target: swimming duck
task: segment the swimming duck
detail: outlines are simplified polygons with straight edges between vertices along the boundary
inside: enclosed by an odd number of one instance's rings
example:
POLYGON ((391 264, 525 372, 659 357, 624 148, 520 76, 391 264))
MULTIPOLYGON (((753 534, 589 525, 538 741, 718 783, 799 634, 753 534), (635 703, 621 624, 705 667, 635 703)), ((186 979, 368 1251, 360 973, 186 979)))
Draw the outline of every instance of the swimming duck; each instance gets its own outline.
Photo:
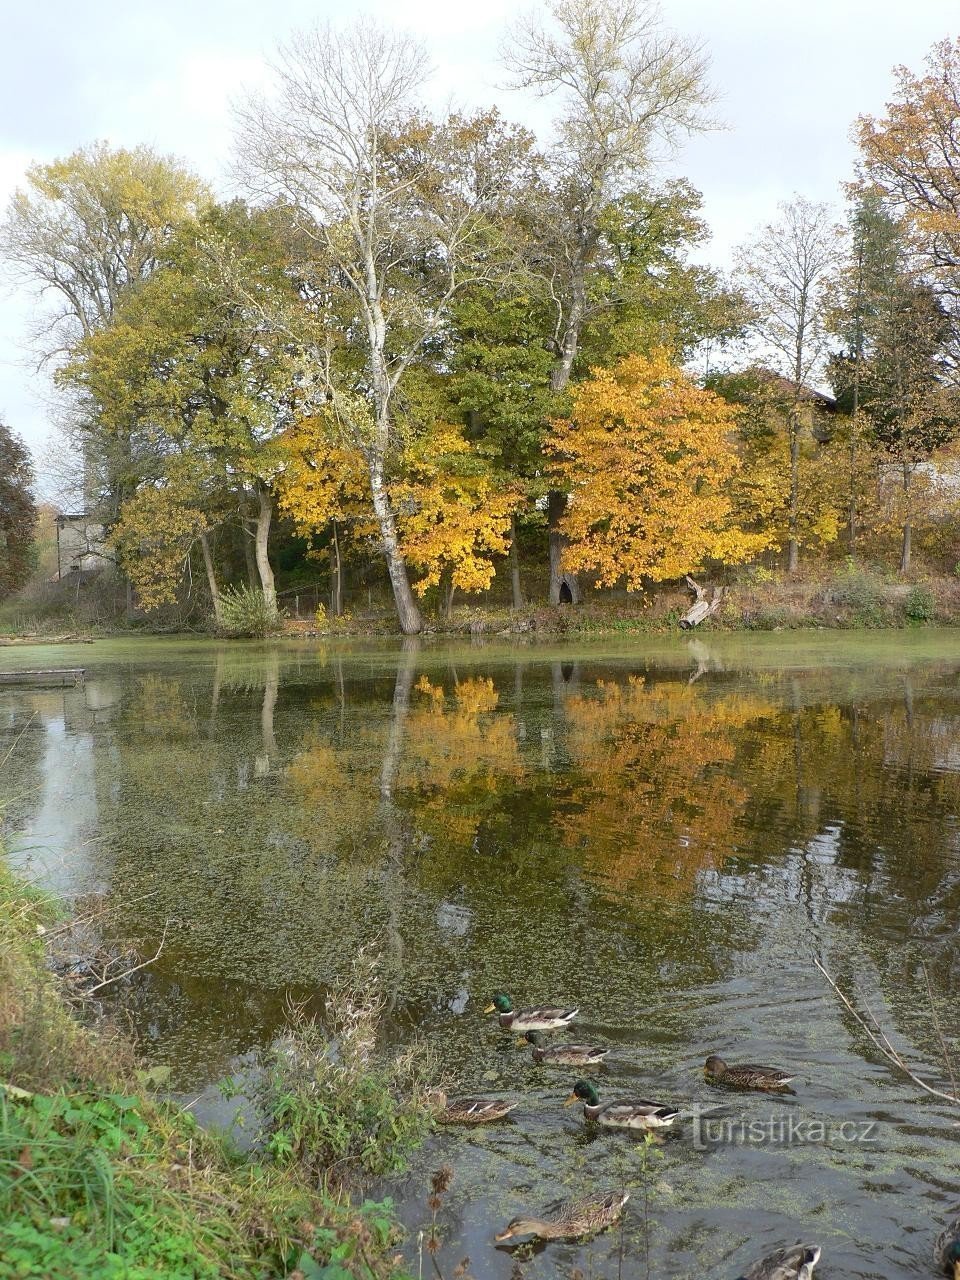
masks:
POLYGON ((935 1241, 934 1250, 935 1263, 943 1272, 956 1280, 960 1280, 960 1217, 957 1217, 939 1234, 935 1241))
POLYGON ((494 995, 490 1004, 484 1009, 484 1013, 497 1012, 499 1024, 503 1030, 520 1032, 557 1030, 567 1027, 579 1012, 579 1008, 541 1007, 533 1007, 514 1010, 511 998, 503 992, 494 995))
POLYGON ((495 1238, 498 1243, 522 1235, 532 1235, 543 1239, 578 1238, 599 1232, 619 1220, 630 1193, 622 1190, 602 1193, 562 1202, 547 1211, 548 1216, 540 1218, 521 1216, 515 1217, 495 1238))
POLYGON ((728 1064, 717 1055, 711 1055, 706 1060, 704 1071, 707 1079, 713 1083, 737 1087, 770 1091, 780 1091, 786 1089, 796 1076, 769 1066, 756 1064, 728 1064))
POLYGON ((588 1044, 566 1043, 550 1046, 543 1045, 543 1037, 539 1031, 528 1031, 525 1036, 526 1041, 532 1046, 532 1057, 535 1063, 562 1066, 582 1066, 601 1065, 605 1056, 610 1052, 609 1048, 588 1044))
POLYGON ((783 1246, 751 1266, 739 1280, 811 1280, 814 1268, 820 1257, 821 1249, 818 1245, 797 1244, 790 1246, 783 1246))
POLYGON ((585 1119, 596 1121, 600 1126, 641 1130, 661 1128, 671 1125, 680 1113, 677 1108, 643 1100, 629 1101, 615 1101, 604 1104, 600 1102, 599 1095, 593 1084, 584 1080, 577 1080, 572 1092, 566 1099, 564 1105, 569 1105, 578 1100, 584 1101, 583 1111, 585 1119))
POLYGON ((448 1099, 442 1091, 436 1090, 433 1094, 437 1122, 444 1124, 480 1124, 501 1120, 518 1106, 519 1102, 511 1102, 501 1099, 488 1099, 473 1097, 460 1097, 448 1099))

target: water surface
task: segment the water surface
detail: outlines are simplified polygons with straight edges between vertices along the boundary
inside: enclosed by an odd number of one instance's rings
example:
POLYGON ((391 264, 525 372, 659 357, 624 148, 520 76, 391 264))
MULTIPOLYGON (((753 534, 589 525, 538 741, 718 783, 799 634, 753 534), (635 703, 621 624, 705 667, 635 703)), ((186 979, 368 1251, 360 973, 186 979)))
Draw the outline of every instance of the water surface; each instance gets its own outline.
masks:
POLYGON ((508 1280, 514 1261, 491 1237, 515 1212, 536 1211, 561 1192, 626 1183, 634 1189, 623 1232, 539 1251, 521 1264, 529 1276, 734 1276, 775 1243, 804 1236, 824 1245, 823 1276, 928 1276, 932 1235, 959 1198, 957 1110, 923 1092, 884 1062, 825 986, 813 957, 860 990, 899 1048, 937 1085, 949 1088, 929 1012, 928 975, 946 1039, 956 1048, 957 925, 960 918, 960 649, 954 632, 717 637, 565 647, 258 645, 135 641, 0 652, 0 668, 85 665, 88 679, 77 690, 0 686, 0 757, 19 739, 0 775, 5 837, 17 864, 66 895, 97 891, 123 903, 110 929, 151 953, 167 925, 167 943, 132 1013, 151 1058, 172 1066, 176 1088, 216 1113, 214 1084, 282 1028, 286 998, 312 998, 345 973, 357 948, 373 940, 383 949, 393 1042, 424 1038, 461 1089, 522 1096, 515 1120, 491 1128, 438 1134, 393 1191, 410 1231, 412 1266, 430 1170, 448 1161, 455 1177, 440 1214, 444 1276, 466 1255, 476 1280, 508 1280), (523 1003, 551 1000, 581 1005, 578 1033, 613 1046, 600 1093, 726 1106, 697 1128, 688 1121, 652 1157, 631 1137, 585 1129, 577 1109, 560 1106, 572 1075, 540 1069, 480 1011, 497 988, 523 1003), (701 1077, 707 1052, 797 1068, 795 1096, 720 1094, 701 1077))

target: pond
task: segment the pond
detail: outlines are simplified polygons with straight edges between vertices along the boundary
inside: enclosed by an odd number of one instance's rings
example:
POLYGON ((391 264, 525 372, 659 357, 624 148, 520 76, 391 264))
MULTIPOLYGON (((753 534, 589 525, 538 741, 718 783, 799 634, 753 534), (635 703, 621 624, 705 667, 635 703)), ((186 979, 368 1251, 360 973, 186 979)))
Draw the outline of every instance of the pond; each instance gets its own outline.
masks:
POLYGON ((900 633, 737 636, 512 648, 478 644, 258 645, 139 640, 0 652, 0 667, 85 666, 80 688, 0 687, 0 759, 17 743, 0 776, 4 834, 15 863, 63 894, 106 893, 121 904, 111 928, 153 954, 166 926, 166 943, 130 1014, 152 1060, 172 1066, 175 1089, 213 1119, 231 1113, 214 1086, 282 1028, 286 1000, 316 998, 368 941, 382 948, 392 1041, 426 1040, 460 1090, 514 1096, 522 1105, 499 1126, 438 1133, 390 1190, 409 1229, 407 1253, 415 1273, 430 1171, 449 1163, 454 1177, 439 1214, 439 1269, 448 1278, 465 1256, 476 1280, 508 1280, 518 1259, 492 1241, 507 1220, 573 1190, 632 1188, 623 1227, 584 1243, 552 1244, 519 1261, 527 1277, 736 1275, 776 1243, 804 1238, 822 1244, 824 1277, 929 1276, 932 1238, 959 1198, 957 1108, 924 1093, 878 1054, 815 969, 817 957, 868 1005, 922 1076, 949 1090, 936 1020, 955 1049, 960 894, 960 646, 955 632, 900 633), (709 1112, 680 1121, 654 1152, 631 1136, 585 1127, 580 1108, 561 1106, 577 1072, 541 1068, 481 1010, 498 989, 517 1001, 579 1005, 576 1039, 601 1040, 612 1049, 597 1081, 602 1098, 637 1096, 709 1112), (724 1093, 703 1080, 703 1060, 709 1053, 796 1070, 793 1095, 724 1093))

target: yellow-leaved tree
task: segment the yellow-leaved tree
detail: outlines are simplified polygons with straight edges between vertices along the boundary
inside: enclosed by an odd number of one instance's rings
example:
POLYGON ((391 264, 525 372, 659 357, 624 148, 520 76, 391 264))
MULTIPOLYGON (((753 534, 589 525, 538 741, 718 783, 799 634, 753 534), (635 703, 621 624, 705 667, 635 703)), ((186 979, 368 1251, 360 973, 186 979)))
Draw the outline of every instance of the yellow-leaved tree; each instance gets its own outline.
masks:
POLYGON ((399 515, 401 542, 406 558, 421 574, 413 589, 422 597, 432 587, 444 586, 447 615, 456 589, 469 593, 487 590, 496 572, 492 557, 505 555, 509 547, 511 516, 521 499, 517 486, 504 482, 481 453, 467 441, 459 427, 439 423, 408 446, 404 477, 391 485, 391 496, 399 515))
POLYGON ((730 406, 714 393, 699 388, 660 350, 648 356, 631 355, 611 369, 598 369, 573 391, 571 419, 554 421, 547 447, 553 456, 556 479, 572 496, 561 526, 568 540, 563 565, 569 572, 593 572, 601 585, 612 586, 622 579, 629 591, 642 591, 645 581, 671 580, 702 569, 708 560, 741 564, 769 545, 769 534, 744 530, 738 523, 729 487, 740 466, 734 443, 736 421, 730 406))

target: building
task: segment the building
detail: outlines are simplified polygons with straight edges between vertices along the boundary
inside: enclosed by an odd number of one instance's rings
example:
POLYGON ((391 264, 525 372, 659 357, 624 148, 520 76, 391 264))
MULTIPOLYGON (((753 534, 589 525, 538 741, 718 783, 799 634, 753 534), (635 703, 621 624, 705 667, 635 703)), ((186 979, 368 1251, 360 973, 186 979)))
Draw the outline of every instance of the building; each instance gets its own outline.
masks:
POLYGON ((61 579, 74 572, 87 573, 98 571, 113 563, 106 549, 104 524, 86 513, 60 514, 56 518, 57 564, 57 577, 61 579))

